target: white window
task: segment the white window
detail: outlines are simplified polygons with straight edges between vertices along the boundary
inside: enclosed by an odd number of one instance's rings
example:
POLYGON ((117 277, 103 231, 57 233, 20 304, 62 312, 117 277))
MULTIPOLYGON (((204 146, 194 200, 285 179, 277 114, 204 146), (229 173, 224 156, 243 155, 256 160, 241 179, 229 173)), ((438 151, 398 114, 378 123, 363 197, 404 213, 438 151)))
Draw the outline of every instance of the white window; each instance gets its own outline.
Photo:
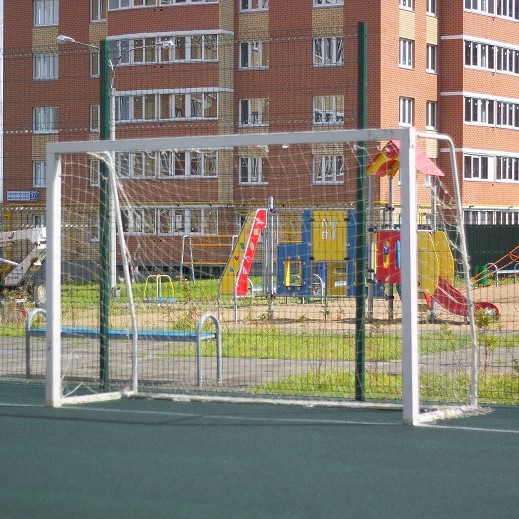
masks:
POLYGON ((426 72, 437 73, 437 45, 427 44, 426 49, 426 72))
POLYGON ((53 107, 37 107, 33 109, 33 131, 36 133, 57 133, 57 108, 53 107))
POLYGON ((268 67, 268 43, 263 41, 249 41, 240 43, 240 68, 245 69, 262 69, 268 67))
POLYGON ((506 157, 497 157, 496 180, 500 181, 519 182, 519 157, 512 157, 508 156, 506 157))
POLYGON ((96 159, 93 159, 89 161, 89 180, 90 186, 95 187, 100 185, 100 161, 96 159))
POLYGON ((498 71, 503 72, 515 74, 519 74, 519 50, 503 47, 497 47, 496 58, 496 67, 498 71))
POLYGON ((91 9, 90 18, 92 22, 104 21, 106 18, 107 0, 90 0, 91 4, 91 9))
POLYGON ((46 162, 42 160, 33 161, 33 187, 38 188, 46 188, 46 177, 47 179, 46 170, 46 162))
POLYGON ((218 228, 218 214, 216 209, 208 208, 158 208, 157 213, 158 235, 165 235, 212 234, 217 234, 218 228))
POLYGON ((99 50, 94 49, 90 49, 90 77, 99 77, 100 75, 100 55, 99 50))
POLYGON ((312 4, 316 7, 327 6, 335 6, 344 5, 344 0, 314 0, 312 4))
POLYGON ((156 219, 156 213, 154 208, 145 208, 131 208, 123 209, 122 212, 123 231, 128 234, 142 234, 151 235, 156 234, 156 229, 155 225, 156 219))
POLYGON ((150 121, 157 119, 156 100, 156 95, 152 94, 144 94, 128 96, 122 95, 116 97, 116 120, 126 122, 141 121, 145 120, 150 121))
POLYGON ((263 168, 263 157, 240 157, 240 169, 239 173, 240 177, 240 184, 258 184, 267 183, 264 181, 263 168))
POLYGON ((129 8, 138 8, 156 6, 159 0, 109 0, 109 10, 113 10, 129 8))
POLYGON ((497 0, 497 15, 502 17, 514 19, 515 20, 519 20, 519 3, 515 0, 497 0))
POLYGON ((406 68, 414 68, 414 40, 412 40, 401 38, 399 44, 399 66, 406 68))
POLYGON ((429 15, 436 16, 437 14, 437 0, 427 0, 426 5, 426 13, 429 15))
POLYGON ((99 132, 100 128, 100 106, 98 105, 90 105, 90 118, 89 116, 90 122, 90 132, 99 132))
POLYGON ((90 242, 96 242, 100 241, 100 223, 99 214, 90 214, 88 217, 89 237, 90 242))
POLYGON ((400 8, 408 10, 414 10, 414 0, 400 0, 400 8))
POLYGON ((344 180, 344 157, 341 155, 314 155, 313 160, 313 184, 342 184, 344 180))
POLYGON ((431 101, 426 101, 426 128, 430 130, 437 130, 437 102, 431 101))
POLYGON ((494 100, 473 98, 471 97, 465 97, 465 123, 477 123, 487 125, 494 125, 494 116, 495 102, 494 100))
POLYGON ((59 21, 59 0, 34 0, 34 26, 49 26, 58 25, 59 21))
POLYGON ((494 14, 495 10, 494 4, 496 0, 465 0, 465 8, 466 10, 478 12, 486 14, 494 14))
POLYGON ((268 10, 269 6, 269 0, 240 0, 240 11, 251 11, 268 10))
POLYGON ((469 67, 484 68, 482 69, 494 70, 494 57, 495 47, 492 45, 480 43, 472 41, 465 41, 465 66, 469 67))
POLYGON ((313 97, 313 120, 314 124, 324 124, 333 125, 342 124, 344 121, 344 96, 340 95, 330 96, 317 96, 313 97))
POLYGON ((187 119, 216 119, 218 115, 218 94, 210 92, 204 92, 200 93, 188 93, 166 94, 160 94, 159 99, 160 110, 159 115, 160 119, 164 120, 187 119))
POLYGON ((32 215, 32 226, 35 227, 46 227, 46 215, 32 215))
POLYGON ((344 62, 344 41, 343 37, 321 37, 313 39, 313 62, 315 66, 338 65, 342 65, 344 62))
POLYGON ((493 176, 491 171, 489 157, 485 156, 465 155, 464 158, 464 179, 487 180, 493 180, 493 176))
POLYGON ((47 54, 35 54, 33 60, 33 76, 34 80, 53 80, 58 79, 59 74, 58 69, 58 54, 52 53, 47 54))
POLYGON ((157 173, 159 177, 166 178, 211 177, 217 177, 218 172, 217 159, 217 152, 213 150, 188 150, 184 151, 179 151, 175 152, 169 151, 160 152, 157 160, 158 168, 157 173))
POLYGON ((261 126, 268 125, 269 117, 269 100, 264 98, 256 98, 252 99, 242 99, 239 103, 239 116, 240 126, 261 126))
POLYGON ((406 97, 399 97, 399 124, 402 126, 413 126, 414 120, 414 99, 406 97))
POLYGON ((502 127, 515 128, 519 128, 519 104, 515 103, 507 102, 496 102, 496 108, 497 114, 496 121, 496 125, 502 127))

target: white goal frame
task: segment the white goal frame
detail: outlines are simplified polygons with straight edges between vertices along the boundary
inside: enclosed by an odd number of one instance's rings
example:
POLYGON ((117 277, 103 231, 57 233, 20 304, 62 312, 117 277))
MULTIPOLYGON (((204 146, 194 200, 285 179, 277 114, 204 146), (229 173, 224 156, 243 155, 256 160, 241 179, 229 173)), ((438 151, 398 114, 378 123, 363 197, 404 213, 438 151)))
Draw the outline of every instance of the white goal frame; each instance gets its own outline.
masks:
MULTIPOLYGON (((401 278, 402 302, 402 335, 403 341, 402 364, 403 390, 403 422, 409 424, 418 424, 424 420, 420 417, 419 394, 418 335, 417 252, 417 189, 415 161, 416 137, 430 138, 447 143, 451 158, 458 209, 458 217, 462 218, 459 185, 455 160, 455 150, 451 138, 445 135, 422 134, 410 128, 319 131, 199 136, 99 141, 55 142, 47 144, 47 246, 46 275, 47 292, 46 373, 46 401, 48 406, 57 407, 71 400, 62 395, 61 386, 61 166, 61 154, 85 153, 106 154, 117 152, 127 152, 138 149, 156 149, 223 148, 235 145, 253 146, 292 145, 312 143, 358 142, 400 140, 401 237, 401 270, 407 274, 401 278)), ((90 399, 94 396, 99 400, 118 398, 122 396, 121 392, 93 395, 86 398, 90 399)), ((473 368, 477 366, 476 348, 474 344, 473 368)), ((473 395, 477 394, 477 380, 473 378, 473 395)), ((477 399, 475 395, 470 406, 477 407, 477 399)), ((130 393, 136 394, 138 388, 130 388, 130 393)), ((76 402, 83 397, 72 397, 76 402)), ((466 247, 463 237, 462 247, 466 247)), ((471 313, 474 308, 469 304, 471 313)), ((468 292, 470 301, 470 286, 468 292)))

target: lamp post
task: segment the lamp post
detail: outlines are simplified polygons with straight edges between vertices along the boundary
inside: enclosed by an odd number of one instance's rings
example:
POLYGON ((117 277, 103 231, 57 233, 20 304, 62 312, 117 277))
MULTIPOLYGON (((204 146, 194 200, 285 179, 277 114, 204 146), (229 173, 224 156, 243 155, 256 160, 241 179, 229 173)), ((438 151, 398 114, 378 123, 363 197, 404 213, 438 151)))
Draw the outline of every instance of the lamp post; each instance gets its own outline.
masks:
MULTIPOLYGON (((110 172, 106 161, 101 161, 100 170, 100 259, 101 265, 100 288, 100 383, 106 390, 109 386, 109 309, 110 295, 115 296, 117 280, 116 263, 116 216, 110 186, 110 172), (105 268, 108 264, 109 268, 105 268)), ((99 52, 100 68, 100 106, 100 139, 115 141, 116 137, 115 76, 116 69, 121 60, 126 54, 133 52, 136 48, 129 49, 119 55, 115 61, 110 60, 110 52, 109 43, 107 39, 100 40, 100 46, 78 41, 69 36, 59 34, 57 38, 58 42, 86 46, 99 52)), ((174 45, 172 39, 151 45, 145 45, 137 48, 161 47, 168 48, 174 45)), ((111 164, 115 169, 115 158, 112 151, 111 164)))
MULTIPOLYGON (((115 287, 111 282, 115 275, 115 263, 110 252, 112 248, 111 243, 115 243, 115 236, 110 236, 111 227, 110 222, 111 217, 110 186, 108 165, 105 161, 101 161, 100 168, 100 204, 99 217, 101 274, 100 275, 100 321, 99 325, 100 341, 100 385, 107 390, 109 386, 109 309, 110 295, 115 287)), ((99 47, 91 44, 80 42, 69 36, 59 35, 57 38, 58 42, 81 45, 99 51, 100 61, 100 87, 99 91, 100 111, 100 140, 115 140, 115 119, 113 126, 111 116, 113 101, 113 91, 111 91, 109 49, 108 40, 101 40, 99 47)))

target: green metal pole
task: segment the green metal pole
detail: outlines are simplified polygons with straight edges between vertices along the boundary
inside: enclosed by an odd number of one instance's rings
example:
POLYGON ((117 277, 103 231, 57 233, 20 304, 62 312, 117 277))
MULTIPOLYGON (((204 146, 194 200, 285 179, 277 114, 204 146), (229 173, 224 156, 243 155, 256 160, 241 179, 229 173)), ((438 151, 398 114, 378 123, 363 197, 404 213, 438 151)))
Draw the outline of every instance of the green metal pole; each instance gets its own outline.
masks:
MULTIPOLYGON (((356 299, 355 362, 355 399, 359 401, 365 401, 365 377, 366 347, 365 343, 366 305, 366 290, 365 283, 367 268, 366 223, 366 168, 367 164, 366 143, 360 141, 357 150, 357 178, 356 187, 357 195, 356 208, 355 277, 356 299)), ((358 75, 357 124, 359 129, 367 129, 367 22, 359 22, 358 27, 358 75)))
MULTIPOLYGON (((100 170, 100 259, 101 266, 100 285, 100 383, 103 388, 108 389, 109 385, 109 315, 110 293, 110 228, 109 224, 110 194, 109 167, 105 161, 101 161, 100 170)), ((100 45, 100 140, 111 140, 111 124, 110 73, 109 46, 107 40, 101 40, 100 45)))

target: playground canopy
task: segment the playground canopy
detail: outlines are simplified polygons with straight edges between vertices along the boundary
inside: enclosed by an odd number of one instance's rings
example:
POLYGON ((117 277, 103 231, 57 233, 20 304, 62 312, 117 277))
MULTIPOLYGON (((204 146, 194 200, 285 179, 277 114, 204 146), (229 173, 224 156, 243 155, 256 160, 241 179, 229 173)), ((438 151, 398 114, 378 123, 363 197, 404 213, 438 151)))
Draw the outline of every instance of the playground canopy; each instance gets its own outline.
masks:
MULTIPOLYGON (((400 141, 396 140, 390 140, 374 158, 369 165, 367 169, 368 174, 375 174, 380 177, 388 175, 393 177, 398 172, 399 166, 399 161, 400 141)), ((416 146, 415 153, 416 169, 425 175, 444 176, 444 174, 439 168, 425 153, 419 146, 416 146)))

